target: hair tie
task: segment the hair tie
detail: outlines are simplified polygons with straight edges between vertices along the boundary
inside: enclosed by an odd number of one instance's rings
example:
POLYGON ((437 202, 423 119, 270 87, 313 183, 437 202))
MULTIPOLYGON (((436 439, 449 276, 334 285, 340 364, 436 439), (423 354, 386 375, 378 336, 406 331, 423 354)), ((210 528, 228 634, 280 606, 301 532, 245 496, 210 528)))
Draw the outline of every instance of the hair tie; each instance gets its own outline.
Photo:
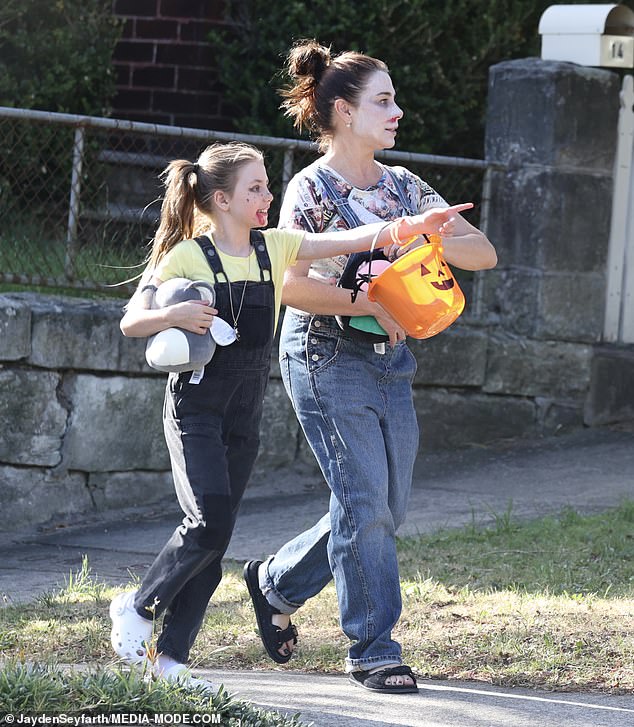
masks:
POLYGON ((200 169, 199 165, 197 162, 193 164, 193 170, 192 170, 194 173, 199 174, 198 173, 200 169))
POLYGON ((319 84, 326 71, 329 67, 331 63, 330 59, 322 59, 322 63, 316 68, 313 74, 313 81, 315 86, 319 84))

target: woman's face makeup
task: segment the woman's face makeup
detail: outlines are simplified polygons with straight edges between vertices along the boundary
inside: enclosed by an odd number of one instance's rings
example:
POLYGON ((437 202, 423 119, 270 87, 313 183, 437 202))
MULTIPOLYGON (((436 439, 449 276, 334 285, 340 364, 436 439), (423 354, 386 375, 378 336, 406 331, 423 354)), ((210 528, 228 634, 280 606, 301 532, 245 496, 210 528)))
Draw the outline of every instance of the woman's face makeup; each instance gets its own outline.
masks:
POLYGON ((379 149, 390 148, 394 146, 399 122, 403 115, 402 109, 395 102, 395 91, 389 74, 383 71, 376 71, 369 77, 366 85, 359 97, 357 106, 351 109, 351 129, 355 135, 367 138, 374 148, 379 149))

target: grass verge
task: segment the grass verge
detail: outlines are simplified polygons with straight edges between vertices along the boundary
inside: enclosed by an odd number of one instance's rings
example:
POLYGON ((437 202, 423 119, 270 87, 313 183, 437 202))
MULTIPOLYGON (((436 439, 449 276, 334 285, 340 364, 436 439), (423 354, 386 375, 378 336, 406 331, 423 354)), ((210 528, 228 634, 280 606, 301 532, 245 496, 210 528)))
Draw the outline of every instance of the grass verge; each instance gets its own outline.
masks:
MULTIPOLYGON (((405 659, 422 677, 479 680, 498 685, 618 693, 634 692, 634 502, 624 502, 620 507, 589 517, 568 509, 555 516, 528 522, 515 521, 511 508, 496 517, 493 527, 469 527, 399 540, 403 601, 403 614, 394 635, 403 645, 405 659)), ((28 606, 0 608, 0 648, 8 658, 69 663, 110 664, 108 602, 116 590, 92 578, 86 562, 82 571, 68 578, 64 589, 46 594, 28 606)), ((227 563, 223 580, 211 603, 193 653, 194 666, 213 668, 271 668, 257 635, 249 598, 241 577, 241 564, 227 563)), ((332 584, 303 608, 294 619, 301 635, 297 654, 285 669, 327 672, 340 672, 348 643, 338 625, 336 596, 332 584)))
POLYGON ((227 727, 298 727, 302 724, 297 715, 289 717, 257 708, 243 701, 234 699, 222 688, 215 694, 206 693, 200 689, 186 689, 179 685, 162 681, 145 681, 138 672, 117 670, 96 670, 91 672, 64 670, 52 665, 27 665, 13 662, 6 664, 0 674, 0 717, 37 714, 62 715, 67 719, 76 715, 93 716, 118 714, 135 715, 138 719, 127 724, 154 724, 155 715, 183 715, 206 714, 210 717, 200 724, 218 724, 227 727))

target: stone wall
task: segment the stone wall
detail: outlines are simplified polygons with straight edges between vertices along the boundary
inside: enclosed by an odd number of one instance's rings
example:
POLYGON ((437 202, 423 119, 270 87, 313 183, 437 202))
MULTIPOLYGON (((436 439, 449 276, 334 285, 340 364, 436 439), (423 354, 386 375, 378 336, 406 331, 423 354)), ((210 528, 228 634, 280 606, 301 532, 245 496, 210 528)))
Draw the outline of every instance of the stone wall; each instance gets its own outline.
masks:
MULTIPOLYGON (((0 296, 0 484, 3 506, 0 512, 0 529, 16 529, 25 525, 75 517, 84 513, 157 502, 172 492, 168 457, 163 438, 161 416, 165 376, 149 368, 144 359, 144 340, 126 338, 120 333, 121 301, 94 301, 19 293, 0 296)), ((262 431, 262 449, 257 465, 257 475, 303 461, 298 448, 298 425, 279 379, 279 369, 273 367, 262 431)))
POLYGON ((620 79, 617 73, 568 63, 526 59, 498 64, 490 70, 485 156, 505 166, 491 178, 492 196, 489 212, 489 236, 495 241, 501 263, 489 280, 487 305, 507 332, 531 339, 593 343, 601 339, 605 304, 605 273, 612 203, 613 168, 616 148, 620 79))
MULTIPOLYGON (((3 504, 0 514, 0 530, 72 520, 109 509, 155 503, 172 493, 167 453, 163 438, 161 416, 165 376, 149 368, 144 361, 144 340, 126 338, 120 333, 121 301, 94 301, 24 293, 0 295, 0 488, 3 504)), ((414 396, 421 426, 421 451, 482 443, 501 438, 553 432, 562 426, 563 417, 551 411, 555 400, 565 407, 572 397, 576 402, 575 413, 581 409, 589 380, 591 349, 546 343, 523 350, 519 341, 507 339, 474 322, 460 321, 433 340, 411 342, 418 364, 414 396), (558 365, 565 365, 571 373, 563 383, 556 374, 558 365), (510 379, 503 374, 509 367, 514 373, 510 379)), ((261 447, 251 488, 271 486, 280 472, 297 471, 299 476, 318 474, 283 387, 275 353, 265 405, 261 447)), ((573 417, 564 425, 579 426, 582 420, 573 417)))

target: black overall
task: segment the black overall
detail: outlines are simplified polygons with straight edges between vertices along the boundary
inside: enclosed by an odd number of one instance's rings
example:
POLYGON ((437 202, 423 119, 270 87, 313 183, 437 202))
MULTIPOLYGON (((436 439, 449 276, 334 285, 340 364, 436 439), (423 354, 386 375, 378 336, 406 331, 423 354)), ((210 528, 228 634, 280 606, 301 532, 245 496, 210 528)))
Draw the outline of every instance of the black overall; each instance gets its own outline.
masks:
MULTIPOLYGON (((270 260, 262 233, 251 231, 251 243, 255 248, 261 280, 247 282, 241 311, 237 323, 240 339, 226 347, 218 346, 199 384, 189 383, 192 373, 170 374, 167 384, 163 416, 165 436, 169 452, 177 497, 185 516, 151 566, 135 596, 136 612, 148 618, 147 608, 156 603, 155 615, 164 614, 163 628, 157 643, 158 651, 186 664, 190 649, 201 626, 207 605, 221 578, 221 561, 230 540, 240 503, 258 451, 260 422, 265 390, 268 381, 274 326, 274 292, 270 260)), ((229 295, 233 295, 233 309, 237 316, 245 281, 229 283, 214 245, 205 237, 195 239, 205 254, 214 275, 218 315, 233 326, 229 295)))

